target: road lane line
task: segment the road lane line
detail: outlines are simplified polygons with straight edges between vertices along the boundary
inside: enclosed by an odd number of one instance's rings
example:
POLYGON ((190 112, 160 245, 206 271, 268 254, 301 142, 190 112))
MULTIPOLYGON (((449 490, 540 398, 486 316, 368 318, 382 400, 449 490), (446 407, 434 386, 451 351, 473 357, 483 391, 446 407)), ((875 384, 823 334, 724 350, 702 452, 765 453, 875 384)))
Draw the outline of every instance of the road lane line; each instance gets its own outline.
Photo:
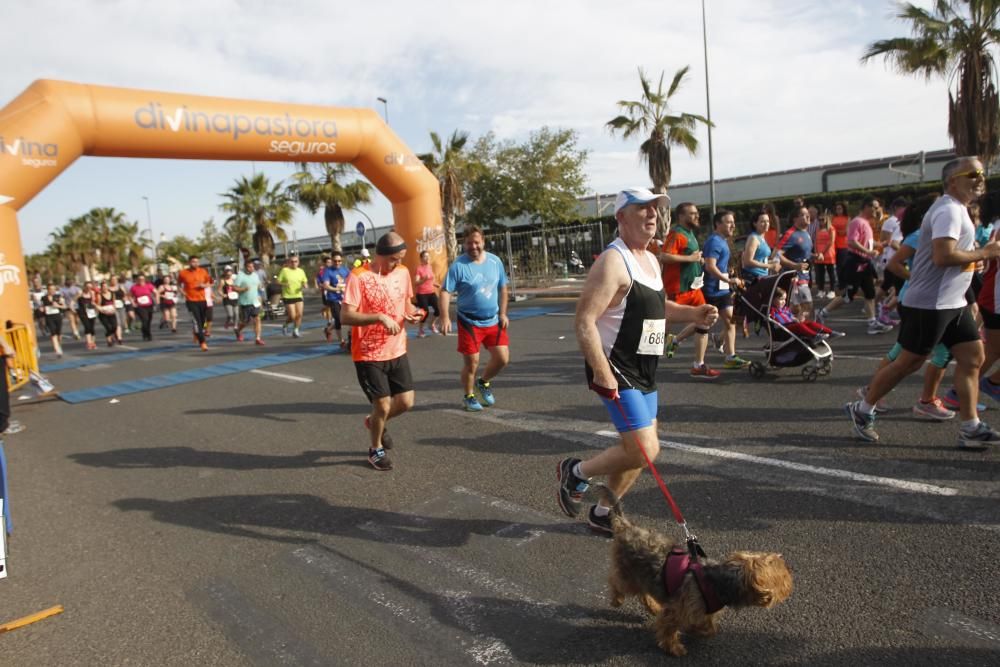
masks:
POLYGON ((262 370, 256 369, 248 372, 252 373, 281 379, 291 381, 303 383, 311 383, 315 381, 311 378, 307 377, 262 370))
MULTIPOLYGON (((668 448, 720 458, 742 461, 814 474, 891 487, 917 493, 945 496, 954 496, 960 493, 957 489, 910 481, 812 465, 764 457, 732 451, 694 445, 660 439, 660 445, 668 448)), ((617 432, 602 430, 596 434, 604 437, 616 439, 620 436, 617 432)))

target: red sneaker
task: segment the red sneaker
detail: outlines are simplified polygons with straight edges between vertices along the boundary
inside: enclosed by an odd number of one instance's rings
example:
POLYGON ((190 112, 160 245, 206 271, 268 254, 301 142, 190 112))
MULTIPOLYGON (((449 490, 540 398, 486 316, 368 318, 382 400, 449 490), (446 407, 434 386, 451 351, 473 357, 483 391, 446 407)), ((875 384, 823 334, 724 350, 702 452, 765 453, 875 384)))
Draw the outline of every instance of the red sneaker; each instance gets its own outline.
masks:
POLYGON ((255 344, 261 346, 265 345, 264 341, 260 338, 258 338, 255 340, 255 344))
POLYGON ((720 377, 720 372, 710 368, 706 364, 702 364, 700 367, 691 369, 690 376, 694 378, 709 379, 711 380, 720 377))

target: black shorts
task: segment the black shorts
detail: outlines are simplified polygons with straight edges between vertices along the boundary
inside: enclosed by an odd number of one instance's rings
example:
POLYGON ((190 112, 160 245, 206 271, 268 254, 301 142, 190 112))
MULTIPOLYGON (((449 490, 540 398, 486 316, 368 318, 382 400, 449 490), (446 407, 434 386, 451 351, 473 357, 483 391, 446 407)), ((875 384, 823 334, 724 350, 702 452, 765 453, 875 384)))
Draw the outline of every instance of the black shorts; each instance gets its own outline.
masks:
POLYGON ((436 317, 440 316, 440 309, 439 305, 438 294, 436 293, 416 294, 417 306, 425 311, 424 322, 427 318, 426 315, 430 313, 430 309, 433 308, 435 318, 436 317))
POLYGON ((299 297, 293 298, 284 298, 283 296, 283 301, 286 306, 304 302, 303 301, 303 298, 299 297))
POLYGON ((213 322, 213 316, 214 306, 207 306, 206 304, 205 311, 205 317, 204 321, 207 323, 213 322))
POLYGON ((711 296, 705 295, 705 299, 708 304, 714 306, 720 310, 733 307, 733 296, 731 292, 723 295, 711 296))
POLYGON ((413 390, 413 383, 407 356, 403 356, 387 361, 370 362, 360 361, 355 362, 357 376, 362 389, 369 401, 405 393, 413 390))
POLYGON ((979 340, 979 329, 970 307, 966 306, 962 308, 941 310, 922 309, 906 307, 900 304, 901 320, 898 341, 903 350, 922 356, 928 356, 936 344, 940 343, 950 350, 955 345, 979 340))
POLYGON ((856 293, 860 290, 867 301, 875 298, 875 287, 874 283, 876 275, 872 260, 861 257, 850 251, 843 264, 845 291, 844 297, 846 301, 851 302, 856 293))
POLYGON ((984 328, 988 330, 1000 330, 1000 314, 993 313, 980 307, 980 314, 983 320, 984 328))
POLYGON ((255 318, 257 318, 259 314, 259 307, 252 305, 239 305, 239 316, 241 322, 248 322, 255 318))
POLYGON ((63 317, 61 313, 57 315, 44 315, 47 330, 51 336, 61 336, 62 328, 63 317))
POLYGON ((898 276, 891 271, 885 269, 883 276, 883 280, 881 284, 882 289, 887 293, 894 287, 897 297, 905 281, 902 278, 898 276))

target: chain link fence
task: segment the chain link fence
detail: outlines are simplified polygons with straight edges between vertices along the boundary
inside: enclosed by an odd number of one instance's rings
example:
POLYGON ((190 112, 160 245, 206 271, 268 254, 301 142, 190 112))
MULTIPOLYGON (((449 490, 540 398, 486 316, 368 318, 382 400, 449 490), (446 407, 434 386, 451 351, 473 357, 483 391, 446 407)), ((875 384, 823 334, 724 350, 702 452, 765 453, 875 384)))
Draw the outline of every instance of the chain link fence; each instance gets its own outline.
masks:
POLYGON ((559 279, 585 275, 596 258, 613 239, 617 224, 594 222, 589 224, 545 228, 514 232, 508 231, 485 233, 485 248, 503 260, 509 276, 515 288, 549 286, 559 279))

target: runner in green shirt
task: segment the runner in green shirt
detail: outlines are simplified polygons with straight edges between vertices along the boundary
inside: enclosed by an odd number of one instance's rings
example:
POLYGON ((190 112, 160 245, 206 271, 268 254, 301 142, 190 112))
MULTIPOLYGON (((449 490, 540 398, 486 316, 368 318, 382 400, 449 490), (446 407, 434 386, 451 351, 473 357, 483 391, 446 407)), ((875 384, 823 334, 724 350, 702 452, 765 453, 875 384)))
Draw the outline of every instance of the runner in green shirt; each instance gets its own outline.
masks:
POLYGON ((308 282, 306 274, 299 266, 300 262, 298 255, 292 255, 285 267, 283 267, 278 276, 278 282, 282 288, 282 297, 286 307, 286 320, 282 327, 283 334, 287 335, 289 325, 294 325, 292 335, 297 338, 301 336, 300 329, 303 313, 303 291, 308 282))

